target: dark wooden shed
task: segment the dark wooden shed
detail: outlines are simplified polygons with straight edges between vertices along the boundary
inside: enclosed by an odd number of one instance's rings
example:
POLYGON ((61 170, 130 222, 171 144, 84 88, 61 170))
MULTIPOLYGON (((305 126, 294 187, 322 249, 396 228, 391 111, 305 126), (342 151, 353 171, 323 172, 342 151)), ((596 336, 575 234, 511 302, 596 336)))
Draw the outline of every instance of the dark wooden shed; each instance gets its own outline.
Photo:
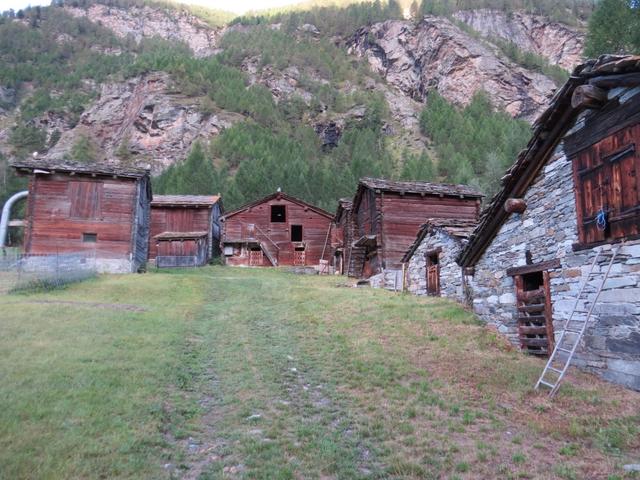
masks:
POLYGON ((277 192, 226 214, 223 218, 223 253, 228 265, 259 266, 318 266, 321 259, 330 260, 332 255, 330 241, 331 227, 333 216, 329 213, 304 201, 281 192, 277 192))
POLYGON ((186 233, 190 237, 187 244, 193 240, 197 234, 199 248, 204 240, 204 258, 199 256, 196 261, 193 254, 186 244, 182 245, 184 253, 190 259, 174 260, 164 259, 164 266, 178 266, 170 264, 177 262, 182 266, 194 266, 206 264, 213 257, 219 255, 220 241, 220 220, 223 210, 220 196, 206 195, 154 195, 151 204, 151 232, 149 250, 149 258, 156 261, 156 266, 161 266, 156 259, 160 255, 166 256, 168 251, 172 252, 169 256, 178 256, 178 245, 174 242, 187 241, 186 233), (161 242, 165 253, 159 252, 161 242), (169 244, 173 246, 168 250, 169 244))
POLYGON ((96 256, 96 265, 100 271, 124 273, 139 271, 145 267, 148 255, 151 190, 149 170, 106 165, 83 165, 67 163, 54 163, 33 159, 12 163, 18 173, 29 176, 28 200, 25 221, 24 251, 28 254, 48 254, 78 252, 88 252, 96 256))
POLYGON ((413 243, 420 228, 427 218, 440 218, 477 220, 480 212, 482 194, 474 188, 464 185, 456 185, 425 182, 391 181, 383 179, 362 178, 353 201, 354 238, 350 254, 349 275, 367 278, 386 270, 400 269, 404 254, 413 243))

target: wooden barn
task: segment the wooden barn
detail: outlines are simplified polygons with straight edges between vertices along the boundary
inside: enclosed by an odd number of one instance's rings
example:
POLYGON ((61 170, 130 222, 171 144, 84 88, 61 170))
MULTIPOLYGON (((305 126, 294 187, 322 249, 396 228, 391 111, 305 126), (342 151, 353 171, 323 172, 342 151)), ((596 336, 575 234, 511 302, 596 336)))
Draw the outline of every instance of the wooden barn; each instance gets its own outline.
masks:
POLYGON ((332 256, 330 241, 331 229, 333 217, 330 213, 296 198, 281 192, 276 192, 227 214, 223 218, 223 254, 228 265, 245 266, 318 266, 321 260, 330 260, 332 256))
MULTIPOLYGON (((490 202, 457 261, 463 269, 467 294, 476 313, 499 330, 526 353, 547 357, 558 346, 554 375, 565 369, 566 352, 574 350, 573 364, 592 371, 609 380, 640 390, 640 56, 603 56, 576 67, 567 83, 559 89, 547 110, 534 122, 532 138, 502 180, 502 188, 490 202)), ((546 375, 545 380, 551 386, 556 380, 546 375)))
POLYGON ((98 271, 120 273, 141 271, 146 266, 149 241, 149 224, 151 193, 149 170, 107 165, 83 165, 64 163, 53 163, 32 159, 11 164, 19 174, 29 175, 28 199, 25 220, 24 252, 28 254, 46 254, 87 252, 95 255, 98 271))
POLYGON ((223 211, 220 196, 190 195, 154 195, 151 204, 151 231, 149 249, 149 259, 155 261, 156 266, 160 267, 187 266, 201 266, 209 262, 212 257, 219 255, 221 231, 220 220, 223 211))
POLYGON ((371 281, 376 287, 378 280, 385 282, 385 276, 395 277, 391 280, 396 287, 401 287, 402 279, 400 274, 403 257, 414 241, 422 224, 429 218, 437 219, 442 218, 466 220, 476 220, 479 216, 482 194, 473 188, 465 185, 454 185, 423 182, 391 181, 383 179, 363 178, 359 183, 353 202, 353 217, 355 234, 350 255, 349 275, 366 278, 379 275, 371 281))
POLYGON ((350 247, 353 240, 352 202, 350 199, 339 199, 337 210, 334 217, 331 238, 331 245, 333 253, 333 257, 332 268, 335 273, 341 274, 345 274, 349 259, 350 247))

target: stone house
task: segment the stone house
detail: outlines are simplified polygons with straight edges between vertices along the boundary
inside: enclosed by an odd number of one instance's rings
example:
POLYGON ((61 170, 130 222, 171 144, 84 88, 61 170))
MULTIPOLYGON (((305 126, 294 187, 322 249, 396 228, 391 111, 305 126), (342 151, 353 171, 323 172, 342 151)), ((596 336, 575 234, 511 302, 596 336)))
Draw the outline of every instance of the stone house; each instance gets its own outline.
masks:
POLYGON ((584 319, 601 284, 603 289, 572 363, 609 380, 640 391, 640 173, 640 90, 640 56, 604 56, 577 67, 568 81, 556 94, 550 106, 534 124, 533 137, 502 180, 502 187, 485 210, 476 229, 457 259, 464 272, 465 289, 476 313, 525 351, 542 356, 548 355, 578 301, 576 316, 584 319), (605 281, 604 273, 616 249, 610 273, 605 281), (593 275, 587 275, 596 256, 593 275), (587 282, 582 297, 579 293, 583 282, 587 282))
POLYGON ((417 295, 443 296, 463 302, 464 298, 461 270, 456 260, 471 233, 477 224, 475 220, 451 219, 429 219, 420 229, 416 239, 402 259, 404 266, 404 290, 417 295))

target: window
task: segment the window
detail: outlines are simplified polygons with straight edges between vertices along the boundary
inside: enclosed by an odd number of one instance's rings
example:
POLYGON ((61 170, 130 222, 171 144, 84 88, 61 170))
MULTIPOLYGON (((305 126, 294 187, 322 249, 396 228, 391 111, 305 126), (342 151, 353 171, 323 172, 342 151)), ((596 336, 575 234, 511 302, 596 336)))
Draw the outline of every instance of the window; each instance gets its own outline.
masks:
POLYGON ((96 243, 97 241, 97 234, 95 233, 83 233, 82 236, 82 242, 85 243, 96 243))
POLYGON ((576 186, 576 205, 578 220, 578 228, 580 243, 584 245, 619 239, 640 233, 640 198, 638 193, 640 188, 640 156, 638 150, 640 146, 640 124, 622 130, 577 153, 573 160, 574 181, 576 186))
POLYGON ((276 223, 282 223, 286 222, 286 209, 285 205, 271 205, 271 222, 276 223))
POLYGON ((301 225, 292 225, 291 228, 291 242, 302 242, 303 240, 303 226, 301 225))
POLYGON ((68 193, 70 201, 70 217, 78 219, 98 219, 101 213, 103 190, 103 183, 92 181, 70 181, 68 185, 68 193))

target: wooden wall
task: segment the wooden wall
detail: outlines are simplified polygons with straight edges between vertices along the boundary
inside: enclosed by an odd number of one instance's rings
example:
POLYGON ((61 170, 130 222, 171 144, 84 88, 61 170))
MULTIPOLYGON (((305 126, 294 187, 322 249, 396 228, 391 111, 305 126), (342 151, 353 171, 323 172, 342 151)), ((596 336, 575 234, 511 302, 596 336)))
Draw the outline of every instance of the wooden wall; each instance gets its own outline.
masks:
POLYGON ((212 211, 211 207, 199 206, 198 208, 189 206, 170 207, 162 205, 151 205, 151 229, 149 249, 149 258, 152 259, 157 256, 157 241, 153 239, 157 235, 164 232, 209 232, 209 241, 211 240, 212 224, 212 211))
MULTIPOLYGON (((327 238, 332 219, 313 210, 304 205, 283 198, 272 198, 229 217, 223 222, 223 240, 224 244, 235 243, 242 243, 252 239, 257 239, 268 249, 272 256, 277 256, 278 265, 294 265, 294 248, 299 244, 291 241, 291 225, 303 225, 303 241, 306 247, 305 251, 306 265, 319 265, 326 239, 327 244, 324 256, 324 260, 331 260, 332 254, 330 242, 332 238, 327 238), (271 222, 271 205, 284 205, 286 209, 286 221, 282 223, 276 222, 271 222), (273 243, 278 246, 277 250, 273 243)), ((249 265, 249 258, 244 248, 241 255, 226 256, 227 263, 231 265, 249 265)), ((266 257, 262 265, 271 265, 266 257)))
POLYGON ((444 197, 413 194, 400 195, 394 192, 385 192, 381 194, 382 216, 382 258, 386 268, 399 268, 403 256, 414 241, 421 226, 429 218, 464 219, 476 220, 479 214, 480 204, 479 200, 470 198, 444 197))
POLYGON ((25 236, 25 253, 41 254, 61 252, 98 251, 101 258, 122 258, 134 253, 132 243, 137 235, 133 228, 138 194, 137 181, 133 179, 105 177, 71 176, 64 174, 38 175, 30 177, 25 236), (97 242, 83 242, 83 233, 97 234, 97 242))

